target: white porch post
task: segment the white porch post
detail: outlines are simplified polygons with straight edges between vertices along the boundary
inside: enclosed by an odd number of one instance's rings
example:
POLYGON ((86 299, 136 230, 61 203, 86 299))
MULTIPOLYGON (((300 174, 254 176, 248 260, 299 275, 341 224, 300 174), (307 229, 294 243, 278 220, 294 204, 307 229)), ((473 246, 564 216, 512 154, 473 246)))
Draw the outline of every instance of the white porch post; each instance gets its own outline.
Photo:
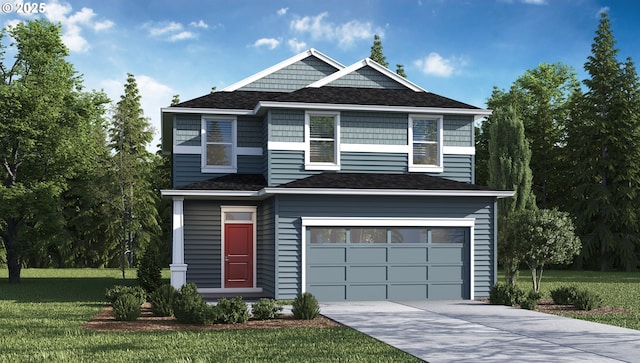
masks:
POLYGON ((170 265, 170 271, 171 275, 170 280, 171 285, 177 289, 186 284, 186 280, 187 264, 184 263, 184 226, 183 211, 184 197, 176 196, 173 199, 173 218, 172 225, 173 231, 172 246, 172 262, 170 265))

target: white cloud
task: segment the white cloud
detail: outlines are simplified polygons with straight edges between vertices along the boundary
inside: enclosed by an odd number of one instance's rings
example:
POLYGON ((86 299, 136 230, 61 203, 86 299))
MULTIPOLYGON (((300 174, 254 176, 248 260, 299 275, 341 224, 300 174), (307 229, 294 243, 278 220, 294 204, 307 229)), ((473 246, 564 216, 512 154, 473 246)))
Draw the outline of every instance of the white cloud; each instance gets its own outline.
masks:
POLYGON ((596 18, 598 18, 604 13, 609 13, 610 9, 610 7, 609 6, 605 6, 600 8, 596 15, 596 18))
POLYGON ((295 53, 299 53, 302 51, 307 48, 307 44, 303 41, 299 41, 295 38, 293 38, 288 40, 288 44, 291 50, 292 49, 295 53))
POLYGON ((280 40, 272 38, 262 38, 257 40, 256 40, 253 46, 256 47, 265 47, 271 50, 272 50, 279 46, 280 42, 280 40))
MULTIPOLYGON (((166 22, 154 24, 155 23, 145 23, 142 27, 147 29, 150 36, 164 39, 164 40, 172 42, 183 40, 196 38, 199 34, 185 30, 183 24, 172 21, 170 22, 166 22)), ((194 27, 201 27, 209 26, 202 21, 197 23, 193 22, 189 24, 194 27)))
POLYGON ((93 25, 93 29, 98 32, 101 31, 112 28, 114 24, 112 21, 108 20, 104 21, 101 21, 97 22, 93 25))
POLYGON ((182 31, 182 32, 175 34, 169 37, 169 41, 176 41, 194 38, 197 36, 193 33, 188 31, 182 31))
POLYGON ((424 74, 440 77, 448 77, 452 75, 455 70, 454 61, 450 59, 446 59, 437 53, 433 52, 423 59, 417 59, 414 63, 424 74))
POLYGON ((375 28, 370 22, 363 22, 356 20, 351 20, 342 24, 335 24, 327 20, 329 13, 325 12, 315 16, 307 16, 293 20, 290 24, 290 28, 295 32, 303 34, 308 33, 313 40, 336 41, 342 48, 347 48, 353 45, 356 41, 372 39, 374 34, 383 35, 385 31, 379 27, 375 28))
POLYGON ((90 48, 90 44, 83 35, 82 32, 85 27, 98 31, 112 27, 114 24, 111 20, 93 21, 98 15, 90 8, 84 7, 80 10, 73 13, 73 9, 71 5, 66 2, 62 3, 55 0, 46 4, 46 10, 44 14, 49 21, 61 24, 63 31, 62 40, 71 52, 87 52, 90 48))
POLYGON ((167 33, 171 33, 179 31, 181 31, 183 28, 182 24, 175 22, 170 22, 156 27, 149 27, 149 34, 152 36, 159 36, 163 35, 167 33))
POLYGON ((199 22, 191 22, 189 25, 193 27, 201 28, 206 29, 210 26, 202 20, 197 21, 199 22))
POLYGON ((282 8, 277 11, 278 16, 279 15, 282 16, 286 14, 289 8, 282 8))
POLYGON ((547 0, 522 0, 522 2, 526 4, 537 5, 545 5, 547 4, 547 0))

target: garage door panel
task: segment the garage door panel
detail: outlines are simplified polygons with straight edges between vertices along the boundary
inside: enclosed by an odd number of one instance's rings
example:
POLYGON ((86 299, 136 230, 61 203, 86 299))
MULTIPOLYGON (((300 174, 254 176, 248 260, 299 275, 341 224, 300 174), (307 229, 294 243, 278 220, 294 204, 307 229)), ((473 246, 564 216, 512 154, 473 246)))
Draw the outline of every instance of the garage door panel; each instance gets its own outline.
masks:
POLYGON ((366 246, 363 248, 356 247, 350 248, 347 252, 347 262, 350 263, 387 263, 387 247, 378 247, 366 246))
POLYGON ((389 275, 388 277, 390 282, 405 282, 424 281, 428 281, 428 268, 425 264, 421 266, 389 266, 389 275))
POLYGON ((463 251, 462 246, 453 246, 449 247, 432 247, 430 252, 431 258, 430 262, 437 263, 458 263, 463 260, 463 251))
POLYGON ((428 262, 428 249, 426 246, 417 248, 400 246, 392 246, 388 251, 388 263, 423 263, 428 262))
POLYGON ((309 268, 309 276, 308 278, 310 283, 325 282, 344 282, 347 280, 346 275, 346 266, 314 266, 309 268))
POLYGON ((430 284, 430 288, 429 299, 440 300, 454 300, 459 299, 464 296, 463 292, 462 283, 458 284, 430 284))
POLYGON ((346 261, 346 255, 347 247, 330 247, 328 248, 311 248, 308 254, 307 259, 309 265, 320 263, 320 264, 327 263, 338 263, 346 261))
POLYGON ((350 266, 347 270, 347 280, 351 282, 362 283, 373 283, 387 280, 387 266, 350 266))
POLYGON ((347 293, 347 300, 362 301, 383 300, 387 300, 387 284, 373 284, 361 285, 353 284, 348 286, 347 293))
POLYGON ((461 281, 463 278, 463 270, 462 266, 444 266, 430 265, 430 281, 461 281))
POLYGON ((428 285, 424 284, 393 284, 389 286, 389 300, 423 300, 428 298, 428 285))
POLYGON ((324 301, 342 301, 347 300, 346 289, 346 285, 310 285, 309 289, 314 295, 324 301))

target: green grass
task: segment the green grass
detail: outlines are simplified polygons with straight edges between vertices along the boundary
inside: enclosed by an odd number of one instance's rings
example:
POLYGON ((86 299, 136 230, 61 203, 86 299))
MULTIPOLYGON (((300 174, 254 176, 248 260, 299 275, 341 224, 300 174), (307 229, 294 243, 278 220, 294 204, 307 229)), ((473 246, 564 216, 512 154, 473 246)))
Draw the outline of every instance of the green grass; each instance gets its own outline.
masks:
MULTIPOLYGON (((550 297, 550 291, 560 286, 572 284, 595 291, 602 297, 606 306, 619 307, 629 309, 630 313, 612 314, 578 315, 567 314, 565 316, 633 329, 640 330, 640 272, 607 272, 562 270, 560 271, 545 271, 541 283, 541 292, 545 297, 550 297)), ((529 270, 524 269, 520 271, 517 285, 527 291, 533 288, 529 270)), ((504 276, 500 275, 500 281, 504 281, 504 276)))
MULTIPOLYGON (((188 331, 174 332, 120 333, 100 333, 82 329, 82 325, 93 317, 104 305, 104 294, 107 288, 123 283, 120 270, 74 269, 23 269, 22 274, 22 283, 14 285, 7 284, 7 269, 0 269, 0 361, 33 362, 207 362, 215 361, 236 362, 260 362, 264 361, 291 362, 309 361, 328 362, 360 362, 365 361, 388 362, 419 362, 416 358, 349 328, 298 328, 267 330, 188 331)), ((127 270, 125 284, 135 284, 135 270, 127 270)), ((165 270, 162 276, 168 276, 165 270)))

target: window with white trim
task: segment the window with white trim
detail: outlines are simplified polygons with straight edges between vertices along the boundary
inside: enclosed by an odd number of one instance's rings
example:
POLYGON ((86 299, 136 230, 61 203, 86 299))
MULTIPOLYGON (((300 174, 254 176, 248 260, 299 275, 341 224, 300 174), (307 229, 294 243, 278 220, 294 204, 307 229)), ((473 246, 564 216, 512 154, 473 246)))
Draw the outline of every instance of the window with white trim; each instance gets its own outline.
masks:
POLYGON ((409 141, 411 145, 409 152, 409 171, 422 172, 443 172, 442 135, 442 116, 426 115, 410 115, 408 128, 409 132, 409 141))
POLYGON ((237 120, 233 117, 208 117, 204 116, 202 120, 202 144, 203 148, 202 159, 202 172, 237 172, 237 149, 236 140, 237 120))
POLYGON ((340 166, 339 144, 340 124, 339 113, 316 113, 306 112, 305 117, 305 168, 309 170, 339 170, 340 166))

